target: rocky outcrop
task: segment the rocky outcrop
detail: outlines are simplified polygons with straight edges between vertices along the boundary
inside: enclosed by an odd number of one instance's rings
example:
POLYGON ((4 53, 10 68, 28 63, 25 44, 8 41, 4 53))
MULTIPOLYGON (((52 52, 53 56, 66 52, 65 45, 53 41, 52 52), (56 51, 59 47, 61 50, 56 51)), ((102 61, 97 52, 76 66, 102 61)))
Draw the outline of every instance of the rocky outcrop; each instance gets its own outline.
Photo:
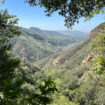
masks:
POLYGON ((90 53, 82 62, 82 66, 88 66, 88 65, 93 58, 93 57, 90 53))

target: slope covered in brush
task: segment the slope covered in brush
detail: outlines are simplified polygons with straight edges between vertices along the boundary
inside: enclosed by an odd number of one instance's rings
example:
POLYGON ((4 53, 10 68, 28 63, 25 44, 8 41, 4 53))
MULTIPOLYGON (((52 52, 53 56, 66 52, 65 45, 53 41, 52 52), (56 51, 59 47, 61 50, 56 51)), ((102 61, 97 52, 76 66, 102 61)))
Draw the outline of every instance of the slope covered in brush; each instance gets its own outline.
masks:
POLYGON ((45 58, 53 54, 63 50, 65 47, 69 45, 70 46, 76 43, 79 43, 81 40, 77 38, 75 38, 68 36, 63 35, 58 33, 54 31, 47 31, 39 29, 39 28, 32 27, 28 29, 24 28, 21 28, 21 29, 23 33, 24 34, 19 37, 17 37, 12 40, 13 48, 13 52, 15 55, 25 59, 29 62, 33 62, 43 59, 41 58, 45 58))
MULTIPOLYGON (((54 78, 56 85, 60 91, 60 92, 53 96, 54 100, 52 104, 51 102, 51 105, 74 105, 104 105, 105 103, 105 89, 104 85, 105 79, 105 74, 101 75, 98 75, 95 70, 90 69, 93 68, 94 63, 95 63, 95 68, 99 72, 98 70, 100 67, 102 72, 102 69, 99 64, 100 60, 99 58, 98 65, 97 67, 97 62, 91 62, 94 58, 94 56, 97 56, 91 48, 90 45, 91 47, 90 43, 92 43, 94 44, 96 48, 95 51, 98 50, 99 50, 99 54, 100 52, 99 48, 100 49, 103 51, 104 58, 105 56, 104 52, 105 46, 105 23, 102 23, 97 27, 90 33, 88 38, 82 43, 78 46, 77 46, 73 49, 67 53, 66 52, 68 51, 65 51, 65 53, 60 53, 57 55, 52 56, 42 61, 41 60, 42 68, 43 67, 51 70, 46 70, 44 71, 47 76, 51 76, 54 78), (62 62, 58 63, 55 64, 57 65, 53 65, 53 60, 56 59, 58 58, 56 57, 62 57, 63 58, 58 60, 63 60, 62 62), (102 44, 101 49, 100 47, 101 43, 102 44), (64 54, 63 55, 63 56, 60 55, 64 54), (65 59, 63 59, 64 56, 65 59), (100 39, 98 40, 99 37, 100 39), (100 45, 95 45, 98 44, 100 45), (94 42, 93 40, 94 38, 94 42), (71 53, 72 51, 72 55, 71 53), (48 59, 48 63, 47 61, 48 59), (78 62, 79 60, 79 64, 78 62), (100 34, 100 37, 99 36, 100 34)), ((104 64, 103 67, 105 67, 104 64)), ((39 75, 41 75, 40 73, 39 75)))
MULTIPOLYGON (((103 83, 103 79, 105 79, 105 76, 103 75, 98 75, 93 71, 89 68, 91 67, 93 63, 91 62, 92 56, 89 54, 93 52, 92 51, 90 48, 90 44, 91 40, 95 39, 96 37, 99 33, 103 33, 104 36, 105 34, 105 28, 104 24, 101 24, 92 31, 87 39, 79 45, 74 47, 74 48, 66 50, 66 51, 53 55, 41 61, 43 64, 43 69, 48 69, 50 70, 41 71, 40 69, 36 68, 36 66, 28 64, 21 64, 21 69, 22 75, 26 80, 26 81, 22 86, 22 90, 23 88, 26 96, 33 93, 34 92, 38 91, 40 93, 38 90, 37 85, 38 83, 42 84, 43 87, 45 87, 45 83, 42 81, 49 77, 52 78, 58 90, 58 92, 57 92, 52 95, 51 96, 51 97, 53 101, 48 105, 104 105, 105 103, 105 89, 103 83), (59 63, 55 62, 55 64, 53 64, 54 59, 57 59, 61 62, 59 63), (59 60, 58 58, 59 56, 59 60)), ((97 41, 98 40, 94 41, 97 42, 97 41)), ((41 88, 42 90, 44 89, 42 88, 41 88)))
POLYGON ((79 44, 79 45, 74 46, 69 49, 67 49, 67 50, 60 53, 54 54, 56 55, 49 56, 49 57, 39 61, 37 63, 38 66, 44 69, 59 68, 66 68, 64 67, 68 68, 72 68, 78 66, 83 60, 83 59, 87 57, 90 51, 89 44, 90 42, 97 34, 105 31, 104 28, 105 30, 104 26, 105 28, 105 23, 103 23, 101 24, 91 31, 87 39, 79 44))

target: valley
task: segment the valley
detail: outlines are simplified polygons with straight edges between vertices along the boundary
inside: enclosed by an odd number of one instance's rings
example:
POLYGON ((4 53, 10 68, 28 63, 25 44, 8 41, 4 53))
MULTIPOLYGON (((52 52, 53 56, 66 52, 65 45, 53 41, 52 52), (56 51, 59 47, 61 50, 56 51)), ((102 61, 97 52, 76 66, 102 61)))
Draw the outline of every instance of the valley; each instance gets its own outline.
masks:
POLYGON ((104 18, 105 12, 105 0, 9 0, 0 0, 0 105, 105 105, 105 22, 104 18))
MULTIPOLYGON (((59 92, 55 92, 55 94, 51 95, 53 102, 49 105, 102 105, 100 104, 104 105, 105 103, 105 89, 103 83, 104 75, 100 75, 100 76, 90 69, 94 64, 91 61, 91 59, 93 59, 92 55, 92 51, 90 45, 90 44, 93 40, 93 38, 97 38, 97 35, 101 33, 103 33, 103 34, 105 38, 105 23, 102 23, 93 30, 92 30, 87 38, 83 41, 75 42, 79 44, 75 44, 70 47, 65 48, 64 44, 62 48, 62 46, 63 45, 58 44, 60 50, 61 48, 63 49, 60 51, 54 52, 54 53, 46 57, 41 60, 39 60, 32 64, 27 62, 27 64, 22 65, 23 69, 22 70, 24 79, 25 78, 27 78, 26 82, 22 87, 27 90, 27 92, 31 93, 31 91, 38 91, 34 89, 35 87, 34 83, 42 83, 43 80, 47 78, 52 78, 59 92), (27 66, 30 65, 32 66, 27 66), (39 68, 34 68, 37 67, 39 68)), ((49 40, 53 40, 51 39, 49 38, 49 40)), ((55 43, 57 43, 54 39, 55 43)), ((57 46, 55 49, 57 50, 57 46)), ((94 41, 97 42, 97 41, 98 40, 94 41)))
POLYGON ((32 27, 28 29, 24 28, 21 28, 22 31, 22 35, 19 37, 14 38, 12 41, 13 46, 13 50, 12 50, 15 55, 24 59, 28 61, 29 62, 35 62, 43 59, 44 58, 49 57, 49 56, 62 51, 71 47, 79 43, 84 40, 87 36, 88 35, 83 35, 86 37, 81 37, 81 35, 79 39, 79 36, 77 37, 70 36, 64 35, 55 31, 48 31, 39 29, 39 28, 32 27))

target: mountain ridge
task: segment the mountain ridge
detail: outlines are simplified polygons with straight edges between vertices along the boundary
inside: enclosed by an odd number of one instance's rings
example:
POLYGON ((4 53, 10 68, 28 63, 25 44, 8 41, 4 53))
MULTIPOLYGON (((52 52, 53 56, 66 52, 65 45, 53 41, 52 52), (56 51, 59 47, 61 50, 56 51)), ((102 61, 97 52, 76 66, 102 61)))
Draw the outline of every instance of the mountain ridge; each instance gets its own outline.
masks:
POLYGON ((21 28, 22 34, 20 37, 17 37, 12 40, 13 46, 13 50, 12 50, 15 55, 20 57, 30 62, 34 62, 33 63, 37 61, 47 57, 51 55, 62 51, 67 46, 71 46, 75 44, 80 43, 83 39, 74 38, 72 37, 61 34, 58 33, 54 31, 50 31, 42 30, 38 28, 32 27, 28 28, 29 29, 25 28, 21 28))
POLYGON ((78 45, 71 47, 73 48, 68 49, 65 51, 61 52, 61 53, 50 56, 49 57, 39 61, 36 63, 37 65, 45 70, 45 69, 60 68, 66 68, 64 67, 69 68, 71 66, 72 69, 74 64, 76 66, 78 66, 81 62, 82 64, 82 62, 88 55, 90 51, 89 46, 90 46, 89 44, 92 39, 98 34, 102 32, 105 32, 105 23, 103 23, 101 24, 95 28, 95 29, 91 31, 87 39, 86 39, 81 43, 78 45))

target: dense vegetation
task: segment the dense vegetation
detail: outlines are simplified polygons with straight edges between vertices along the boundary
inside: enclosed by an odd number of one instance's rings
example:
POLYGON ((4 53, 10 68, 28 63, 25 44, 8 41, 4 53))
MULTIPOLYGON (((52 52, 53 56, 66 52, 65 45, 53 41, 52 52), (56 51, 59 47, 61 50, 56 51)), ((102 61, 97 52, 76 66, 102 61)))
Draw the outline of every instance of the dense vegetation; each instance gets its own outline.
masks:
POLYGON ((23 81, 22 82, 21 78, 16 78, 15 71, 15 69, 19 66, 20 60, 17 59, 12 56, 10 52, 11 47, 10 40, 10 39, 16 35, 20 35, 19 27, 15 26, 13 26, 17 24, 17 20, 15 16, 11 15, 8 14, 7 10, 1 10, 0 13, 0 91, 1 95, 0 100, 1 105, 5 104, 5 105, 10 103, 14 103, 16 98, 18 98, 20 95, 21 91, 20 87, 23 81))
MULTIPOLYGON (((65 51, 55 56, 56 55, 50 57, 46 60, 43 62, 50 66, 47 67, 47 69, 53 68, 54 69, 43 71, 45 72, 38 72, 34 74, 34 77, 40 80, 40 79, 44 78, 49 77, 49 76, 53 78, 58 90, 58 92, 53 95, 53 102, 50 104, 53 105, 95 105, 105 104, 105 91, 104 80, 105 78, 103 73, 105 69, 101 67, 104 67, 103 59, 102 60, 96 57, 94 59, 95 52, 96 52, 100 55, 98 56, 103 56, 102 58, 105 58, 104 55, 104 51, 105 45, 104 40, 105 42, 104 36, 105 38, 104 27, 105 22, 97 27, 92 31, 87 39, 82 43, 78 46, 75 46, 75 48, 65 51), (50 63, 54 60, 51 58, 56 58, 60 56, 61 57, 59 61, 61 62, 56 65, 57 66, 52 66, 52 63, 50 63), (98 70, 97 73, 101 73, 101 75, 97 75, 94 71, 94 70, 95 69, 95 71, 98 70), (99 65, 97 66, 96 65, 97 63, 99 65), (96 67, 98 67, 98 68, 93 68, 96 67), (94 36, 94 41, 93 39, 94 36), (48 64, 47 62, 48 59, 48 64), (99 62, 102 61, 101 63, 99 62), (93 67, 94 64, 95 66, 93 67), (59 68, 61 69, 56 69, 59 68), (62 68, 63 66, 63 70, 62 68)), ((42 66, 44 67, 44 69, 46 68, 46 64, 42 66)))
MULTIPOLYGON (((92 31, 87 39, 79 45, 57 54, 50 56, 44 60, 38 62, 37 65, 43 67, 43 69, 47 69, 49 70, 42 71, 33 64, 27 62, 15 57, 11 52, 12 45, 15 43, 16 39, 15 38, 21 34, 20 28, 17 25, 17 21, 16 16, 10 15, 7 10, 0 10, 0 105, 34 105, 68 105, 104 105, 105 103, 105 88, 104 84, 105 80, 105 23, 101 24, 92 31), (56 59, 58 62, 54 63, 56 59), (52 64, 55 63, 54 65, 52 64), (11 43, 12 40, 12 44, 11 43)), ((36 34, 31 33, 30 35, 34 38, 38 40, 45 40, 40 36, 36 34)), ((99 5, 95 5, 96 7, 102 5, 98 0, 96 0, 92 3, 100 3, 99 5)), ((89 12, 92 12, 93 9, 89 9, 88 13, 89 12)), ((33 30, 33 28, 30 29, 33 30)), ((86 15, 85 13, 84 16, 86 15)))
MULTIPOLYGON (((92 65, 96 63, 97 59, 95 56, 95 59, 92 55, 95 51, 101 55, 104 59, 104 50, 105 46, 104 39, 105 36, 104 31, 104 23, 103 23, 93 30, 87 39, 78 46, 76 44, 75 48, 69 49, 67 51, 63 51, 63 52, 54 57, 55 58, 59 57, 57 56, 59 55, 60 57, 61 63, 57 64, 57 66, 52 66, 50 70, 50 66, 48 66, 46 71, 42 71, 36 67, 34 65, 24 61, 20 61, 22 62, 16 66, 15 73, 15 77, 12 78, 11 81, 5 84, 5 91, 2 90, 1 93, 2 97, 1 98, 1 105, 6 105, 11 104, 9 105, 14 105, 14 103, 18 105, 24 105, 28 104, 33 105, 45 105, 47 104, 54 105, 96 105, 105 104, 105 100, 104 74, 100 75, 95 74, 93 66, 92 65), (10 85, 15 78, 14 84, 10 85), (91 41, 94 36, 96 38, 92 41, 91 41), (99 28, 98 32, 95 31, 99 28), (92 57, 92 60, 88 60, 92 57), (20 79, 19 81, 15 80, 20 79), (96 51, 100 51, 102 52, 98 52, 96 51), (13 96, 16 95, 16 97, 13 96), (98 38, 99 40, 96 39, 98 38)), ((99 72, 101 70, 103 71, 100 73, 104 72, 101 67, 102 66, 95 66, 99 68, 99 72)), ((102 63, 103 64, 103 59, 102 61, 101 59, 102 63)), ((49 60, 48 63, 50 64, 49 60)), ((102 64, 101 63, 97 63, 100 64, 102 64)), ((97 68, 95 70, 98 70, 97 68)), ((98 62, 100 61, 99 59, 98 62)), ((2 70, 3 66, 1 69, 2 70)), ((8 77, 7 80, 8 82, 8 77)))
MULTIPOLYGON (((28 86, 26 85, 27 88, 26 89, 23 87, 26 87, 23 85, 30 83, 28 84, 32 83, 30 81, 31 77, 30 79, 31 74, 34 74, 34 72, 39 70, 38 68, 34 67, 31 68, 31 65, 27 64, 23 65, 21 61, 13 56, 11 52, 11 38, 12 38, 21 34, 21 32, 17 24, 18 19, 16 19, 16 16, 8 14, 8 11, 6 10, 1 10, 0 13, 0 104, 3 105, 20 105, 33 104, 37 105, 41 104, 46 105, 46 104, 51 102, 51 98, 52 99, 50 95, 57 91, 56 87, 52 79, 51 78, 47 79, 46 78, 42 81, 44 84, 43 86, 40 82, 39 85, 37 82, 37 86, 33 87, 34 91, 33 91, 30 93, 28 93, 28 89, 27 91, 28 86)), ((34 81, 33 83, 35 86, 36 81, 34 81)), ((29 89, 30 91, 30 88, 29 89)))
POLYGON ((47 31, 39 29, 39 28, 32 27, 28 29, 25 28, 21 28, 22 33, 23 32, 21 36, 20 37, 16 37, 12 40, 13 48, 13 52, 15 55, 23 58, 29 62, 35 62, 42 59, 47 57, 55 53, 61 52, 63 50, 68 46, 70 47, 73 46, 73 45, 78 43, 83 40, 88 36, 86 35, 83 36, 84 33, 82 33, 82 37, 80 38, 79 39, 80 34, 79 33, 81 32, 78 32, 78 36, 77 37, 64 35, 63 34, 52 31, 47 31))
POLYGON ((55 97, 55 101, 51 104, 58 105, 98 105, 105 104, 105 84, 104 86, 105 78, 105 67, 104 69, 105 61, 105 38, 105 23, 101 24, 92 31, 87 39, 81 44, 70 51, 69 52, 71 53, 66 53, 67 51, 64 52, 57 55, 52 56, 46 60, 42 61, 38 64, 40 65, 43 64, 42 68, 44 66, 45 66, 44 69, 46 68, 61 68, 59 69, 53 69, 46 71, 45 72, 46 75, 51 75, 55 80, 55 82, 59 88, 60 90, 61 88, 60 94, 59 92, 56 99, 55 97), (53 60, 54 60, 54 56, 56 58, 60 56, 61 57, 59 60, 60 64, 59 62, 56 66, 51 65, 53 60), (48 64, 47 62, 48 59, 48 64), (77 62, 80 61, 79 63, 77 62), (100 74, 102 75, 97 75, 100 74), (63 66, 63 70, 62 68, 63 66), (58 97, 59 95, 59 99, 58 97))

